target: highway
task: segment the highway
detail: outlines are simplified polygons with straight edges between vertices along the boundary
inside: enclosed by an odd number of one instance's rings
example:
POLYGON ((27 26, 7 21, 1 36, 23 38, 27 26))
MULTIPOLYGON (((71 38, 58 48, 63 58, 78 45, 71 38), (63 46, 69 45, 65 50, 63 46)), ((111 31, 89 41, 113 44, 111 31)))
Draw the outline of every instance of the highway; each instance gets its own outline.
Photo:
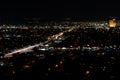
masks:
POLYGON ((73 30, 77 28, 70 28, 68 29, 63 31, 59 33, 48 37, 48 40, 42 43, 40 43, 26 47, 22 48, 23 49, 14 50, 14 51, 4 55, 4 58, 8 58, 13 57, 13 54, 22 53, 26 52, 33 49, 33 48, 38 47, 40 46, 45 47, 44 45, 50 43, 51 41, 55 41, 59 39, 58 38, 64 35, 64 33, 73 31, 73 30))

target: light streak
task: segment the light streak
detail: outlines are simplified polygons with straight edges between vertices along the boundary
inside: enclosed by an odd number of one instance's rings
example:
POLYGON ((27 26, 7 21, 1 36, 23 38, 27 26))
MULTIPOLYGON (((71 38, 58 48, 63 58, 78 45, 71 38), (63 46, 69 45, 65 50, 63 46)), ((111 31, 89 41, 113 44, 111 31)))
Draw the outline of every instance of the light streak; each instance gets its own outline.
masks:
POLYGON ((13 54, 21 53, 28 52, 26 51, 31 50, 36 47, 43 46, 45 46, 42 44, 48 44, 49 41, 53 40, 57 40, 59 38, 57 37, 63 36, 65 32, 72 32, 70 31, 74 30, 74 28, 70 28, 70 29, 63 31, 55 35, 53 36, 55 37, 51 36, 47 38, 50 38, 50 40, 48 40, 43 43, 41 43, 24 48, 20 49, 19 49, 7 54, 5 54, 4 58, 14 57, 13 56, 13 54))

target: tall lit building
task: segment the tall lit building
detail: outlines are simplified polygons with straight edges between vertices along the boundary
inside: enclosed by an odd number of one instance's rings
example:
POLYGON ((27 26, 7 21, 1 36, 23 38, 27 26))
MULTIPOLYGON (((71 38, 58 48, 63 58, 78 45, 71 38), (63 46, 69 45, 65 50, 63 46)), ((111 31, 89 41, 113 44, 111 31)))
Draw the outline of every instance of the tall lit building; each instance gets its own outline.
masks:
POLYGON ((116 27, 116 19, 111 19, 113 20, 109 20, 109 26, 112 27, 116 27))

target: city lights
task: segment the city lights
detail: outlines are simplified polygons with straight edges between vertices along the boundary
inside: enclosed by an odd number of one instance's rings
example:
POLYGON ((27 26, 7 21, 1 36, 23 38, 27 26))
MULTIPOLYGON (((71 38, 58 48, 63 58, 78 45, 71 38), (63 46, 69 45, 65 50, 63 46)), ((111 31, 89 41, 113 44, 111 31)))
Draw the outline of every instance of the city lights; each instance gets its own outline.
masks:
POLYGON ((38 79, 43 80, 55 79, 57 80, 61 79, 72 80, 76 79, 85 80, 105 80, 114 79, 119 77, 116 70, 120 69, 115 66, 119 66, 120 60, 119 56, 120 50, 120 41, 119 37, 120 37, 119 19, 117 23, 115 19, 112 19, 112 22, 107 21, 93 22, 61 22, 53 24, 32 25, 1 25, 0 28, 1 33, 0 40, 1 41, 0 46, 1 49, 0 54, 0 73, 2 77, 10 78, 7 80, 13 79, 17 80, 28 79, 33 79, 37 77, 38 79), (106 78, 102 77, 107 74, 106 78))

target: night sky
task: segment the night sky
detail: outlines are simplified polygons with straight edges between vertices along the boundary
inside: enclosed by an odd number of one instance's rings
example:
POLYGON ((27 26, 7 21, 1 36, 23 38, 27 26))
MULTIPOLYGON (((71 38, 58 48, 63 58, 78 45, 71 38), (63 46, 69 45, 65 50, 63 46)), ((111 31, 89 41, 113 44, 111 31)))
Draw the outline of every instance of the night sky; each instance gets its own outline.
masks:
POLYGON ((35 17, 39 18, 43 18, 47 19, 50 18, 54 18, 58 19, 56 18, 72 17, 89 18, 100 18, 104 17, 103 18, 111 16, 115 17, 119 17, 120 16, 120 12, 119 10, 120 6, 117 2, 109 1, 90 1, 84 0, 84 3, 83 1, 74 3, 70 2, 72 3, 66 2, 60 2, 56 3, 58 2, 52 3, 54 2, 38 3, 24 3, 8 4, 10 3, 2 4, 0 6, 0 17, 1 19, 5 19, 10 18, 10 19, 27 17, 31 18, 35 17))

